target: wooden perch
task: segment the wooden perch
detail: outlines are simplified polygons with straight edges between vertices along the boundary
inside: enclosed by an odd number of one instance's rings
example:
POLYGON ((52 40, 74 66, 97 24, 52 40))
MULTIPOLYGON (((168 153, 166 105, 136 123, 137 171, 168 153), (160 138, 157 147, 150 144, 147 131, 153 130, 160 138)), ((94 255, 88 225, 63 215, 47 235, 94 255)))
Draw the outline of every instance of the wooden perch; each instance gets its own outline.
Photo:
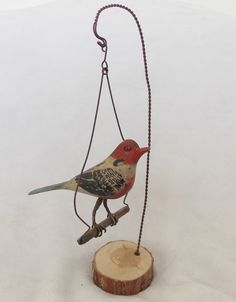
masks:
MULTIPOLYGON (((79 245, 81 245, 88 242, 88 241, 97 236, 97 229, 94 227, 84 233, 77 241, 79 245)), ((128 206, 125 206, 113 214, 117 220, 118 221, 120 217, 121 217, 128 213, 130 209, 128 206)), ((106 228, 112 224, 113 222, 111 218, 109 216, 101 222, 99 224, 101 227, 106 228)))

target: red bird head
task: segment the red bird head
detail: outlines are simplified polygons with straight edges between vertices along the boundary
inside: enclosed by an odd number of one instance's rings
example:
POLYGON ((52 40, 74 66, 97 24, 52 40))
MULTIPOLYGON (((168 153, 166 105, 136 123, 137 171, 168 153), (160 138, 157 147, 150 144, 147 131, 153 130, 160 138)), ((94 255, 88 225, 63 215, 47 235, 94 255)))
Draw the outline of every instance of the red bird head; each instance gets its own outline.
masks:
POLYGON ((140 157, 145 153, 150 151, 150 148, 147 147, 141 148, 139 146, 134 140, 128 139, 129 140, 125 140, 116 147, 116 149, 112 152, 111 156, 116 159, 124 161, 125 164, 136 165, 140 157))

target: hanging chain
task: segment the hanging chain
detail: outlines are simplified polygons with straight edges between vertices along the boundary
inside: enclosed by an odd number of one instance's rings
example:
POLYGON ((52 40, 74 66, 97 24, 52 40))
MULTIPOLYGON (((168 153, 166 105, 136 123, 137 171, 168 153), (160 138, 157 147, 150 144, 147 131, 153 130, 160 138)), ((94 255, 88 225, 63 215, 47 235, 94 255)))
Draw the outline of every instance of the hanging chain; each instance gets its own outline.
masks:
MULTIPOLYGON (((133 11, 127 7, 123 5, 117 4, 111 4, 103 7, 98 11, 94 22, 93 29, 95 36, 99 39, 98 44, 102 49, 105 53, 105 60, 106 62, 107 46, 107 42, 105 38, 100 36, 97 32, 97 25, 98 19, 102 11, 109 8, 115 8, 115 7, 123 9, 129 12, 133 17, 137 25, 141 41, 142 50, 144 66, 145 76, 148 93, 148 147, 151 148, 151 89, 148 72, 148 67, 147 62, 146 51, 143 33, 140 23, 137 17, 133 11)), ((147 155, 146 171, 145 188, 144 202, 139 231, 138 241, 136 250, 135 255, 140 255, 140 250, 139 252, 140 247, 143 230, 145 216, 146 212, 148 196, 149 177, 150 155, 150 150, 147 155)), ((110 92, 112 98, 111 89, 109 83, 108 73, 106 75, 110 92)), ((118 117, 114 107, 114 110, 119 129, 120 130, 118 117)), ((123 136, 121 131, 121 135, 123 139, 123 136)))

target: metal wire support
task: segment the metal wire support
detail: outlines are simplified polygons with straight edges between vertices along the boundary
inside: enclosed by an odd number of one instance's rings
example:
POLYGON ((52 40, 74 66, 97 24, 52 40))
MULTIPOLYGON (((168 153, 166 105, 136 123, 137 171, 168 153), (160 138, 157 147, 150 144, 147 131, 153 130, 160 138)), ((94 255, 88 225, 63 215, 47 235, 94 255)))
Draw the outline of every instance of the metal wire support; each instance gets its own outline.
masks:
MULTIPOLYGON (((129 8, 123 5, 119 4, 110 4, 100 8, 96 15, 95 20, 93 26, 93 31, 95 35, 98 39, 98 44, 101 48, 104 53, 105 51, 104 60, 102 66, 106 61, 108 48, 106 39, 98 34, 97 29, 97 25, 99 17, 102 11, 106 9, 113 8, 120 8, 125 10, 129 12, 133 17, 137 25, 140 37, 142 49, 145 76, 148 94, 148 147, 151 148, 151 87, 149 78, 147 61, 145 44, 142 29, 139 21, 137 17, 133 11, 129 8)), ((150 155, 150 150, 147 155, 146 171, 145 188, 144 202, 139 231, 136 253, 135 251, 135 255, 140 255, 140 250, 139 252, 140 247, 143 229, 144 224, 144 220, 146 212, 148 196, 149 177, 150 155)), ((106 65, 107 69, 106 75, 110 92, 111 95, 111 90, 109 82, 108 73, 108 65, 106 65)), ((117 123, 120 130, 118 117, 115 110, 114 106, 113 106, 116 117, 117 123)), ((121 130, 120 131, 123 139, 123 136, 121 130)))
POLYGON ((104 76, 104 72, 102 68, 102 74, 99 89, 97 104, 96 108, 95 113, 92 130, 90 138, 89 145, 85 159, 81 170, 80 177, 78 181, 78 184, 75 191, 74 196, 74 210, 76 215, 80 220, 82 222, 88 227, 88 232, 90 229, 90 225, 87 223, 86 223, 84 219, 82 219, 77 210, 76 199, 78 191, 79 184, 80 178, 81 178, 85 168, 90 152, 94 135, 97 119, 99 108, 102 90, 104 76))
POLYGON ((105 9, 110 7, 112 6, 108 5, 99 10, 95 18, 95 20, 93 25, 93 29, 94 35, 100 40, 96 42, 101 48, 104 53, 104 58, 101 65, 102 66, 103 74, 104 74, 106 78, 110 96, 113 108, 113 109, 117 124, 122 140, 124 140, 124 136, 121 127, 117 112, 115 105, 114 99, 113 97, 111 85, 108 72, 108 66, 107 57, 108 49, 107 40, 103 37, 100 36, 97 32, 97 23, 101 12, 105 9))
MULTIPOLYGON (((117 124, 122 140, 124 140, 124 136, 121 128, 118 116, 115 105, 114 98, 113 98, 111 86, 108 74, 108 64, 106 59, 107 57, 107 53, 108 49, 106 39, 102 37, 101 37, 97 34, 96 29, 97 23, 94 23, 94 33, 97 38, 101 40, 98 43, 104 53, 104 58, 101 64, 102 72, 97 102, 94 118, 93 125, 88 148, 85 159, 83 164, 78 182, 79 183, 87 163, 91 148, 95 131, 97 120, 99 109, 104 79, 104 77, 106 78, 110 96, 117 124)), ((78 190, 79 184, 78 184, 75 190, 73 204, 74 202, 74 210, 76 215, 80 220, 83 223, 88 227, 88 231, 90 230, 90 226, 79 214, 77 210, 77 201, 76 201, 78 190)), ((124 203, 128 206, 125 202, 126 196, 124 199, 124 203)))

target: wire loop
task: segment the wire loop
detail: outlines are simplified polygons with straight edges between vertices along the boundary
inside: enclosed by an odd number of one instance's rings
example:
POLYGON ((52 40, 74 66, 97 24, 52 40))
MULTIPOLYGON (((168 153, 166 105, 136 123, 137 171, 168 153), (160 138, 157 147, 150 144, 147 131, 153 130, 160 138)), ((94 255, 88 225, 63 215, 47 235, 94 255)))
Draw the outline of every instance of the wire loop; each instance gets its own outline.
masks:
POLYGON ((105 75, 109 74, 108 73, 108 65, 107 61, 103 61, 101 65, 102 69, 102 73, 105 75))

